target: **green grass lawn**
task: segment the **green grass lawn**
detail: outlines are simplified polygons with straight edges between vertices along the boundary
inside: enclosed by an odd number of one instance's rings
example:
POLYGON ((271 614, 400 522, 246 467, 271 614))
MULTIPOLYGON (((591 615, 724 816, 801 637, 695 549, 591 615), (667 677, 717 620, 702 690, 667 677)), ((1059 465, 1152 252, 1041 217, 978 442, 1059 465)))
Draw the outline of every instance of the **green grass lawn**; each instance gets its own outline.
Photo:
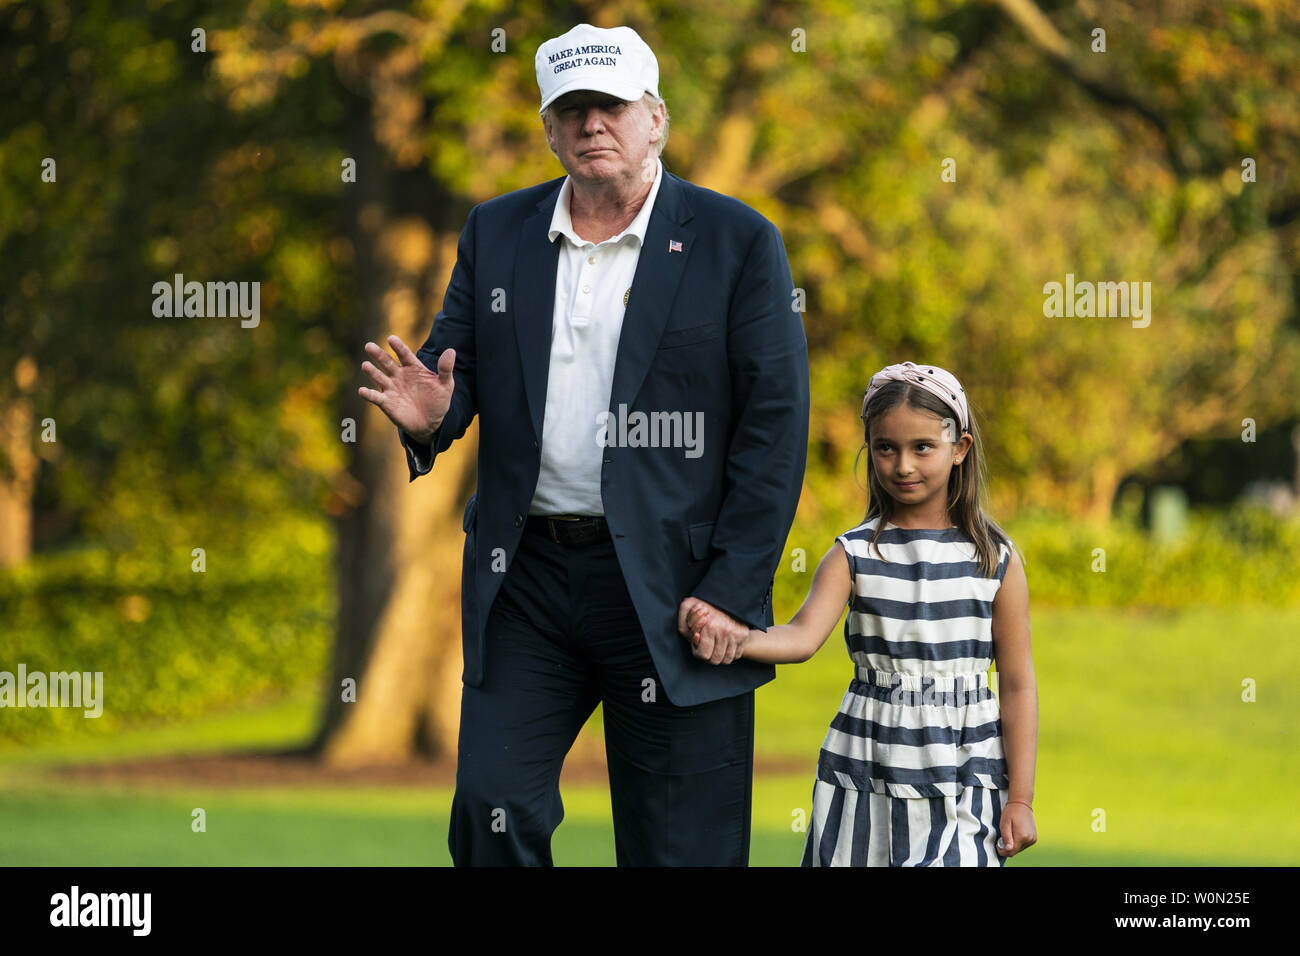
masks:
MULTIPOLYGON (((1296 717, 1300 715, 1300 612, 1260 609, 1229 612, 1209 610, 1166 616, 1096 610, 1034 611, 1034 649, 1040 700, 1040 735, 1035 807, 1041 842, 1010 865, 1293 865, 1300 861, 1300 825, 1290 807, 1291 760, 1300 748, 1296 717), (1242 702, 1243 679, 1255 681, 1257 702, 1242 702)), ((314 717, 314 701, 300 698, 245 713, 215 717, 183 726, 143 729, 109 739, 73 739, 37 749, 0 751, 0 864, 45 865, 445 865, 449 788, 114 788, 59 782, 41 776, 41 768, 65 760, 112 760, 175 752, 286 744, 305 738, 314 717), (191 832, 191 811, 199 806, 206 812, 206 833, 191 832)), ((807 773, 756 776, 751 864, 797 865, 804 835, 791 829, 795 811, 808 809, 817 749, 849 679, 849 663, 838 634, 808 664, 785 666, 758 695, 757 755, 806 759, 807 773)), ((602 785, 564 786, 565 817, 552 844, 558 865, 614 864, 608 790, 602 785)))

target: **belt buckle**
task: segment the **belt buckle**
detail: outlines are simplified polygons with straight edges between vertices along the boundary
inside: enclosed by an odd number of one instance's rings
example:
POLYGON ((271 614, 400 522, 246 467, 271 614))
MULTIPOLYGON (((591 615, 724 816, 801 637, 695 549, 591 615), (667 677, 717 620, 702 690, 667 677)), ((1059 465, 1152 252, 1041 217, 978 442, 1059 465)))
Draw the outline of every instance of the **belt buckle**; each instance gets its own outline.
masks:
POLYGON ((581 520, 577 517, 553 516, 547 516, 547 526, 553 541, 558 544, 561 544, 556 533, 555 521, 576 521, 581 520))

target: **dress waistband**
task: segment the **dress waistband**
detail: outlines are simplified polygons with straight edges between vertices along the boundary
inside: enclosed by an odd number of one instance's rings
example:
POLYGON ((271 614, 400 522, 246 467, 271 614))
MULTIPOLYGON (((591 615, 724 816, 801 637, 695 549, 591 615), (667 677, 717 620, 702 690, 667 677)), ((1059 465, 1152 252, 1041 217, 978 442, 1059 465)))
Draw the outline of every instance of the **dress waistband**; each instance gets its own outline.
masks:
POLYGON ((899 687, 909 690, 919 690, 931 689, 941 692, 967 692, 990 687, 988 671, 907 674, 896 671, 885 671, 858 665, 855 669, 857 681, 884 687, 899 687))

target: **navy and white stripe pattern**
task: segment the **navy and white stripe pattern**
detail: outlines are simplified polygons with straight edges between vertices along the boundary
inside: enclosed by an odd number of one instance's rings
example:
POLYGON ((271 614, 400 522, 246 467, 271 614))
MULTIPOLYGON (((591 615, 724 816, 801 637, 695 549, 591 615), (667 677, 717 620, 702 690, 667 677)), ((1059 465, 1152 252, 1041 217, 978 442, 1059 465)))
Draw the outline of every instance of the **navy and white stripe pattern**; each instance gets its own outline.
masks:
POLYGON ((1002 865, 995 848, 1001 809, 1009 786, 998 706, 987 679, 993 656, 992 603, 1010 560, 1010 548, 1001 544, 995 577, 980 577, 975 546, 960 529, 901 529, 887 522, 876 551, 869 543, 879 517, 837 537, 847 554, 854 583, 844 636, 856 670, 822 746, 818 762, 811 823, 804 855, 804 865, 1002 865))
POLYGON ((1006 860, 997 853, 1001 813, 1006 801, 1006 791, 971 787, 959 795, 924 799, 896 798, 866 790, 843 789, 819 780, 814 783, 814 814, 804 849, 801 866, 1004 866, 1006 860))

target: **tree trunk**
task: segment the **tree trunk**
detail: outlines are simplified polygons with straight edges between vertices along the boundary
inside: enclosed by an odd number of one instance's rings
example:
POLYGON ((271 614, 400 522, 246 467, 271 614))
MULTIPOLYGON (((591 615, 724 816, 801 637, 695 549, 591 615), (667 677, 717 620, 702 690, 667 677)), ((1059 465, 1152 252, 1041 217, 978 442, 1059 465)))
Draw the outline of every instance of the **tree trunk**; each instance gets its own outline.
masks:
POLYGON ((28 393, 35 380, 35 364, 26 356, 17 363, 14 376, 19 391, 0 405, 0 569, 25 562, 31 554, 32 504, 38 462, 33 449, 33 409, 28 393))
POLYGON ((1104 525, 1110 520, 1114 499, 1122 477, 1118 468, 1113 461, 1107 460, 1098 463, 1092 468, 1086 516, 1089 521, 1096 525, 1104 525))
POLYGON ((328 764, 339 766, 391 763, 455 753, 460 701, 460 571, 463 540, 461 514, 473 486, 477 444, 477 424, 439 458, 433 471, 411 484, 395 427, 381 411, 355 394, 357 386, 371 383, 360 369, 366 340, 384 346, 387 335, 394 332, 414 350, 422 346, 449 280, 464 212, 433 195, 427 177, 392 171, 366 120, 356 123, 358 181, 354 185, 353 226, 359 317, 353 344, 357 372, 342 398, 343 415, 357 421, 352 463, 338 485, 338 615, 336 643, 320 728, 311 749, 328 764), (342 701, 343 680, 356 680, 356 702, 342 701))

